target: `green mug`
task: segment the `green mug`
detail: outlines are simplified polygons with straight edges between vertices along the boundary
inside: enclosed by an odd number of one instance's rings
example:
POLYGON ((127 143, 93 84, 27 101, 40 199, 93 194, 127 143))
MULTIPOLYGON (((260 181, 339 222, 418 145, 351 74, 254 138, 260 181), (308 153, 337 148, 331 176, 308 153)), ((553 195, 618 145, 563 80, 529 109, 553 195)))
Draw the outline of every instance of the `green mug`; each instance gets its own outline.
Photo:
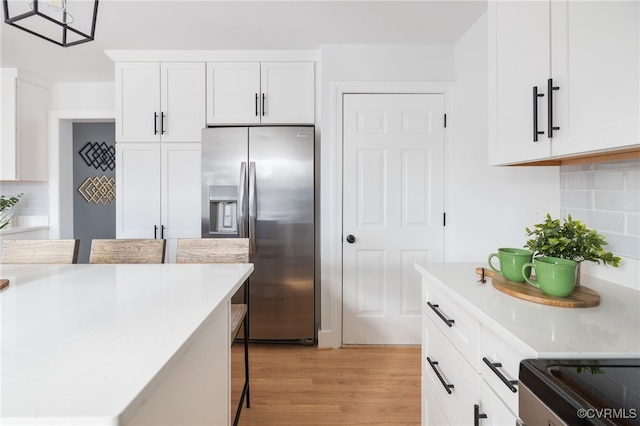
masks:
POLYGON ((538 257, 533 260, 533 263, 528 263, 522 266, 521 273, 526 282, 538 288, 548 295, 556 297, 568 297, 574 290, 575 286, 578 263, 572 260, 553 257, 538 257), (524 277, 526 267, 535 269, 536 281, 531 281, 528 277, 524 277))
MULTIPOLYGON (((497 253, 491 253, 488 258, 488 262, 491 269, 501 274, 509 281, 524 283, 524 278, 522 274, 522 266, 526 263, 531 263, 533 256, 533 252, 524 249, 514 248, 500 248, 497 253), (491 262, 494 257, 499 258, 500 269, 495 268, 491 262)), ((532 269, 528 268, 529 273, 525 276, 528 278, 531 270, 532 269)))

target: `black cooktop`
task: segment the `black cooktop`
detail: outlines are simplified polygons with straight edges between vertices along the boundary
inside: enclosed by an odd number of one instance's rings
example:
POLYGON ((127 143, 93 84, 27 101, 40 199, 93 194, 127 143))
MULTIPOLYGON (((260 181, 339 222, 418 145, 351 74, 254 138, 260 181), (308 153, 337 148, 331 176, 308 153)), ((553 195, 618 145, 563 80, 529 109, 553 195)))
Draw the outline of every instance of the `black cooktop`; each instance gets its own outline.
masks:
POLYGON ((595 359, 583 360, 555 359, 530 359, 520 362, 519 381, 530 390, 560 418, 569 425, 640 425, 640 359, 595 359))

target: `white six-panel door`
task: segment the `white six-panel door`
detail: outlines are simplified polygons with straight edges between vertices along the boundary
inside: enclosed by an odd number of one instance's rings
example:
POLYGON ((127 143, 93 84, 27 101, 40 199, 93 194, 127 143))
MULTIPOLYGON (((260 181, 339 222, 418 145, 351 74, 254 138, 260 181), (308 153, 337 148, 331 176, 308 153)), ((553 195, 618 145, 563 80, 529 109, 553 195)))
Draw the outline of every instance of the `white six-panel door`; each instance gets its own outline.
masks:
POLYGON ((344 96, 343 173, 343 344, 420 344, 421 278, 414 268, 414 262, 443 261, 444 163, 444 94, 348 94, 344 96))

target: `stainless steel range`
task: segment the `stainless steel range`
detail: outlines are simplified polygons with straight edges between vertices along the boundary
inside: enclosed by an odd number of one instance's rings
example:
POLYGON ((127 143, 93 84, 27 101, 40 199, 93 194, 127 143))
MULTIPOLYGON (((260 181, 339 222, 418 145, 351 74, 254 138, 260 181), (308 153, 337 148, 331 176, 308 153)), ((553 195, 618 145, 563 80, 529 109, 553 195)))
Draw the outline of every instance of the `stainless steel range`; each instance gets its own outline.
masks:
POLYGON ((640 359, 609 359, 567 360, 531 359, 522 361, 520 365, 520 378, 519 416, 526 425, 640 425, 640 359))

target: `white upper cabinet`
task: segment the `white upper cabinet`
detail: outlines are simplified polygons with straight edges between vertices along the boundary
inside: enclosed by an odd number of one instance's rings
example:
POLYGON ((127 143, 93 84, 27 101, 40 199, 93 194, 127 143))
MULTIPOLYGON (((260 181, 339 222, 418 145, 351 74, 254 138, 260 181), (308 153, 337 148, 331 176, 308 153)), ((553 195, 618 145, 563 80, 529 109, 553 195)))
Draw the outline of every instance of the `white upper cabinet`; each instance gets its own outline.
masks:
POLYGON ((488 6, 489 28, 489 161, 493 165, 525 163, 595 152, 639 146, 639 84, 640 20, 639 3, 626 1, 580 2, 555 0, 523 2, 490 1, 488 6))
POLYGON ((207 121, 210 125, 223 123, 234 124, 241 123, 245 124, 254 123, 260 123, 260 62, 212 62, 207 64, 207 121))
MULTIPOLYGON (((549 45, 550 34, 549 17, 549 3, 540 1, 528 2, 498 1, 489 3, 488 13, 489 25, 489 158, 491 164, 501 164, 547 158, 551 154, 550 143, 545 134, 538 134, 534 143, 534 86, 541 94, 546 92, 546 83, 550 68, 549 45)), ((537 97, 535 101, 538 131, 546 132, 545 97, 537 97)))
POLYGON ((1 95, 0 114, 1 118, 0 161, 0 180, 23 180, 44 181, 48 180, 48 119, 49 99, 48 84, 35 78, 31 78, 16 69, 3 69, 1 75, 1 95))
POLYGON ((261 62, 261 89, 263 98, 261 104, 261 123, 284 123, 288 124, 299 123, 314 124, 314 64, 310 62, 261 62))
POLYGON ((253 124, 257 123, 274 124, 311 124, 315 122, 314 109, 314 101, 315 86, 313 62, 208 62, 207 67, 207 124, 253 124))
POLYGON ((186 63, 174 62, 165 63, 153 62, 120 62, 115 65, 116 105, 116 142, 198 142, 201 138, 201 131, 205 124, 205 63, 190 62, 186 63))
POLYGON ((553 152, 554 156, 639 145, 640 141, 639 124, 640 104, 640 3, 636 1, 605 2, 601 1, 552 1, 551 6, 551 30, 553 37, 551 56, 553 85, 559 88, 553 95, 554 104, 553 111, 554 126, 560 127, 553 135, 553 152))

